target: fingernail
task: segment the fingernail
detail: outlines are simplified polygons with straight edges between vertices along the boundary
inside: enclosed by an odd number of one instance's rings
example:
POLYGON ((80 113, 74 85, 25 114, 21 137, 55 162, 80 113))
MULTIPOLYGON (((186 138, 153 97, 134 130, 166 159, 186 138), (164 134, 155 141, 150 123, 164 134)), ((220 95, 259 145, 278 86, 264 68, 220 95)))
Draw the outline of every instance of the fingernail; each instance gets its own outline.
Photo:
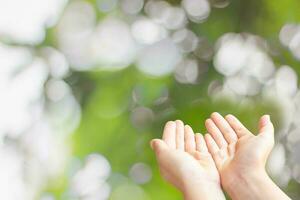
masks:
POLYGON ((270 115, 266 115, 266 118, 269 122, 270 120, 270 115))
POLYGON ((270 115, 264 115, 263 118, 263 124, 265 125, 269 123, 270 121, 270 115))
POLYGON ((232 114, 228 114, 224 117, 227 118, 233 118, 233 115, 232 114))
POLYGON ((212 118, 214 115, 218 115, 216 116, 221 115, 217 112, 213 112, 211 115, 212 118))

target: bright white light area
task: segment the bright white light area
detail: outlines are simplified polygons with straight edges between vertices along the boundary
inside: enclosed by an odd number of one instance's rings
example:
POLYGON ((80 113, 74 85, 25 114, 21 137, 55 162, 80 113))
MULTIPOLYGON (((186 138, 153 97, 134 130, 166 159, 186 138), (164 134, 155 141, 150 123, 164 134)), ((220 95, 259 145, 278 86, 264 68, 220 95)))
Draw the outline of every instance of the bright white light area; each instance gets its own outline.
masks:
POLYGON ((150 17, 156 22, 160 24, 161 24, 168 29, 174 30, 176 29, 183 28, 187 23, 187 18, 183 8, 179 7, 172 6, 168 3, 165 1, 148 1, 145 7, 145 11, 148 15, 150 17))
POLYGON ((216 54, 214 58, 214 64, 217 71, 222 74, 226 76, 231 76, 236 74, 241 71, 243 73, 254 77, 262 83, 266 82, 273 74, 275 70, 274 64, 272 60, 265 50, 260 46, 258 44, 263 42, 262 39, 257 36, 253 35, 244 35, 232 33, 228 33, 221 37, 218 41, 216 47, 216 54))
POLYGON ((275 78, 275 83, 277 91, 280 95, 289 96, 287 97, 292 97, 296 94, 298 87, 298 77, 296 73, 291 67, 287 66, 281 66, 276 73, 275 78))
POLYGON ((59 48, 62 52, 67 58, 70 63, 72 68, 76 70, 86 70, 91 68, 93 63, 93 59, 91 55, 90 45, 90 41, 96 24, 96 14, 94 9, 92 5, 85 1, 78 0, 70 3, 65 10, 64 14, 60 20, 56 29, 56 34, 59 44, 59 48))
POLYGON ((43 85, 48 75, 48 71, 46 66, 42 59, 36 58, 30 65, 23 69, 23 65, 28 64, 28 58, 30 61, 30 53, 24 49, 6 47, 2 48, 0 55, 5 56, 1 59, 1 71, 5 73, 0 73, 0 108, 1 112, 0 119, 0 135, 4 133, 8 134, 12 137, 16 137, 29 127, 33 116, 41 109, 40 104, 33 104, 40 100, 43 90, 43 85))
POLYGON ((187 21, 187 19, 184 11, 181 7, 177 7, 169 6, 165 11, 164 15, 163 16, 163 25, 167 28, 173 30, 177 29, 182 28, 186 25, 187 21))
POLYGON ((51 101, 48 104, 47 116, 49 120, 55 129, 63 134, 68 134, 74 131, 78 125, 80 121, 81 117, 81 109, 79 104, 76 100, 72 94, 71 88, 64 81, 60 80, 56 80, 52 79, 53 80, 48 81, 46 87, 46 92, 48 97, 51 101))
POLYGON ((289 149, 289 150, 293 151, 293 149, 296 145, 300 143, 300 128, 298 125, 298 127, 290 132, 289 133, 287 137, 287 146, 289 149))
POLYGON ((280 176, 282 173, 283 169, 285 166, 286 158, 285 149, 283 145, 281 144, 277 144, 272 151, 268 160, 267 168, 268 168, 270 173, 275 176, 280 176))
POLYGON ((25 172, 28 176, 27 184, 31 183, 30 184, 39 191, 42 190, 45 185, 45 180, 53 178, 57 178, 63 174, 66 164, 69 151, 69 147, 64 142, 62 135, 58 135, 49 123, 45 117, 41 116, 40 119, 35 121, 30 130, 26 132, 22 138, 22 144, 23 148, 27 153, 26 158, 28 161, 25 172))
POLYGON ((247 75, 256 77, 259 82, 264 83, 266 82, 274 75, 275 71, 275 66, 270 56, 266 54, 266 53, 255 47, 249 49, 249 56, 247 60, 248 61, 245 67, 245 73, 247 73, 247 75))
POLYGON ((142 9, 144 4, 144 0, 121 0, 120 5, 121 3, 121 9, 122 9, 124 13, 131 14, 135 14, 139 13, 142 9))
POLYGON ((187 59, 183 60, 178 64, 176 68, 175 75, 176 80, 180 82, 181 83, 195 83, 198 77, 198 74, 199 72, 197 60, 190 59, 187 59))
POLYGON ((106 179, 110 176, 111 169, 110 165, 106 158, 101 155, 97 154, 89 155, 84 165, 75 175, 72 180, 71 185, 71 189, 72 195, 78 198, 82 197, 84 199, 100 200, 104 200, 108 199, 110 192, 110 186, 106 183, 106 179))
POLYGON ((289 48, 289 49, 295 57, 299 60, 300 60, 300 25, 298 24, 285 24, 282 28, 279 35, 279 38, 282 44, 289 48))
POLYGON ((260 92, 261 86, 259 82, 253 77, 252 77, 239 74, 238 75, 227 77, 226 80, 225 85, 238 95, 242 95, 243 96, 247 95, 251 96, 256 95, 260 92))
POLYGON ((45 58, 50 69, 50 73, 52 77, 57 78, 64 78, 69 72, 69 64, 64 54, 63 54, 59 51, 51 47, 47 47, 42 50, 43 55, 45 58))
POLYGON ((149 75, 156 76, 162 76, 167 75, 173 72, 177 64, 181 59, 181 55, 178 49, 174 43, 169 39, 165 39, 163 40, 158 42, 152 45, 148 46, 141 50, 141 51, 138 56, 137 61, 137 65, 138 69, 145 73, 149 75))
POLYGON ((172 40, 179 46, 182 51, 188 53, 194 51, 197 47, 199 40, 195 33, 187 29, 183 29, 175 32, 172 36, 172 40))
POLYGON ((21 69, 24 64, 28 64, 32 60, 32 56, 30 51, 28 49, 20 47, 13 47, 0 43, 0 78, 0 82, 6 81, 16 72, 21 69))
POLYGON ((136 42, 131 34, 131 30, 128 24, 119 18, 109 16, 98 23, 96 23, 96 15, 95 11, 90 3, 83 1, 73 1, 67 8, 58 26, 57 32, 57 36, 59 40, 59 45, 61 50, 67 57, 73 69, 78 70, 88 70, 97 67, 106 68, 104 69, 112 70, 125 68, 133 62, 135 58, 136 48, 136 42))
POLYGON ((138 43, 143 44, 152 44, 166 37, 167 37, 167 32, 164 27, 156 23, 152 20, 148 18, 144 17, 137 20, 132 24, 131 31, 133 36, 138 43))
POLYGON ((24 1, 14 0, 0 0, 0 11, 1 15, 0 20, 0 36, 3 36, 15 42, 24 43, 35 44, 39 43, 43 41, 45 37, 45 28, 54 25, 58 18, 67 1, 68 0, 28 0, 24 1))
POLYGON ((293 38, 300 30, 300 29, 299 25, 295 24, 285 24, 281 29, 279 34, 279 38, 282 44, 286 46, 289 46, 290 43, 293 38))
POLYGON ((209 15, 211 10, 209 1, 207 0, 183 0, 182 3, 183 8, 184 8, 187 13, 190 20, 196 22, 201 22, 205 20, 209 15))
POLYGON ((298 31, 296 34, 292 39, 289 45, 289 47, 294 56, 299 60, 300 60, 300 27, 298 31))
POLYGON ((136 48, 136 44, 131 34, 131 31, 129 25, 121 20, 116 18, 106 18, 98 25, 92 39, 91 45, 92 51, 92 55, 97 63, 102 67, 108 69, 119 69, 124 68, 131 64, 135 58, 136 48))
POLYGON ((236 34, 227 34, 220 38, 218 42, 220 46, 219 47, 215 56, 214 60, 214 64, 217 71, 226 76, 234 75, 246 65, 247 58, 248 54, 247 48, 245 46, 243 38, 240 35, 236 34))
POLYGON ((163 23, 164 21, 164 17, 166 13, 168 8, 170 8, 171 5, 165 1, 155 1, 151 0, 153 1, 148 1, 145 6, 145 11, 147 15, 153 19, 158 23, 163 23))
MULTIPOLYGON (((52 69, 53 65, 61 67, 66 65, 64 58, 59 52, 49 48, 41 49, 41 57, 36 56, 29 49, 4 45, 0 45, 0 106, 1 113, 0 116, 0 159, 1 163, 0 170, 0 185, 9 184, 5 186, 6 190, 0 193, 0 199, 17 200, 21 199, 28 200, 36 199, 38 194, 43 190, 48 180, 56 178, 64 171, 68 152, 68 147, 64 142, 64 136, 62 133, 59 138, 56 133, 66 131, 68 129, 55 129, 56 127, 49 123, 44 105, 45 101, 44 92, 44 86, 50 75, 52 74, 58 77, 64 76, 67 70, 57 70, 52 69), (11 150, 6 151, 6 140, 2 140, 5 136, 13 141, 18 141, 16 145, 10 145, 11 150), (5 155, 1 154, 3 150, 5 155), (22 151, 17 151, 22 148, 22 151)), ((61 119, 67 114, 72 116, 71 123, 66 123, 69 129, 75 122, 77 126, 79 120, 73 120, 77 115, 73 111, 80 111, 79 106, 72 95, 70 90, 67 86, 68 91, 62 89, 63 83, 57 80, 57 82, 50 82, 51 90, 47 92, 52 101, 59 102, 67 97, 73 99, 73 104, 69 101, 62 106, 58 111, 64 111, 62 114, 53 109, 53 119, 61 119), (66 112, 72 110, 72 113, 66 112)))
POLYGON ((33 196, 29 195, 26 185, 23 179, 23 162, 24 160, 20 154, 20 152, 18 152, 14 149, 7 146, 2 146, 0 149, 0 163, 1 161, 0 170, 0 187, 4 188, 6 189, 1 190, 0 195, 0 199, 11 200, 17 200, 21 199, 25 200, 29 200, 33 199, 33 196))

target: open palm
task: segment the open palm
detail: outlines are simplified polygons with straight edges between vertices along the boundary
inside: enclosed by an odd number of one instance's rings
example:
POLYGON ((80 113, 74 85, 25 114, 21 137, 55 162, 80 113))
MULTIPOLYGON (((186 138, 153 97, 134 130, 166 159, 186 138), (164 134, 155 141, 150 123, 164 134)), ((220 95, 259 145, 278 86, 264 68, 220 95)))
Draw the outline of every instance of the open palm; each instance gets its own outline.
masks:
POLYGON ((223 186, 229 184, 234 174, 242 174, 248 172, 257 172, 257 170, 264 170, 268 156, 274 144, 274 129, 272 124, 270 121, 269 116, 263 116, 259 123, 259 133, 257 136, 252 134, 238 119, 231 115, 226 116, 226 120, 219 113, 213 113, 210 119, 206 120, 205 124, 209 134, 205 135, 205 138, 209 151, 212 155, 220 174, 223 186))
POLYGON ((178 120, 174 122, 170 121, 165 126, 162 140, 158 139, 152 140, 151 145, 156 154, 162 176, 169 182, 181 190, 188 184, 193 184, 200 183, 206 184, 212 182, 216 185, 220 185, 220 181, 219 174, 211 155, 208 151, 205 141, 202 135, 198 133, 195 135, 192 129, 189 125, 184 126, 182 121, 178 120))

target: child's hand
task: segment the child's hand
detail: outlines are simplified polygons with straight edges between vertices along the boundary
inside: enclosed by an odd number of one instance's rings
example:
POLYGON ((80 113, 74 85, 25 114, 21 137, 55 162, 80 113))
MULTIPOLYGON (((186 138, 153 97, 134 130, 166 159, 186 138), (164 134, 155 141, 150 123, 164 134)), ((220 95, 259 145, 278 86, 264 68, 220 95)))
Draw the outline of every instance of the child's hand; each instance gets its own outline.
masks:
POLYGON ((166 124, 163 135, 163 140, 155 139, 151 141, 151 145, 155 152, 162 176, 169 182, 175 186, 184 193, 185 199, 189 199, 189 200, 202 198, 203 199, 225 199, 220 186, 220 178, 214 162, 206 146, 203 136, 199 133, 195 135, 190 126, 184 126, 182 121, 177 120, 176 122, 171 121, 166 124))
POLYGON ((224 188, 236 181, 236 177, 250 173, 265 173, 265 165, 270 152, 272 150, 274 143, 274 129, 272 124, 268 115, 263 116, 260 120, 259 125, 259 133, 256 137, 246 128, 242 124, 238 119, 231 115, 226 116, 226 120, 218 113, 213 113, 210 119, 206 120, 205 124, 207 129, 210 134, 205 135, 205 139, 209 150, 213 157, 221 177, 222 184, 224 188))

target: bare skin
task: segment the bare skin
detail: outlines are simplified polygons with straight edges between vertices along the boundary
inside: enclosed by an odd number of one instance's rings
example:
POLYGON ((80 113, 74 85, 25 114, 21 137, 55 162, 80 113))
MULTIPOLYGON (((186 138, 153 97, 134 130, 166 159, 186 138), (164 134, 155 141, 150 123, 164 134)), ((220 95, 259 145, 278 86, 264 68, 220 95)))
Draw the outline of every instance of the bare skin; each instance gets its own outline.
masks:
POLYGON ((274 145, 274 130, 273 125, 268 115, 263 116, 260 120, 259 125, 259 134, 256 136, 249 131, 239 120, 232 115, 228 115, 224 118, 218 113, 213 113, 210 119, 206 120, 205 125, 209 133, 205 135, 205 140, 209 151, 213 157, 221 178, 221 185, 233 200, 263 200, 267 199, 278 200, 289 200, 291 199, 276 186, 266 173, 265 166, 267 159, 274 145))
POLYGON ((220 177, 213 159, 207 148, 205 141, 202 135, 198 133, 195 135, 192 129, 189 125, 184 126, 183 122, 179 120, 174 122, 172 121, 166 123, 162 139, 155 139, 151 141, 151 146, 155 152, 161 173, 162 176, 170 183, 179 189, 184 195, 184 199, 189 200, 200 200, 198 199, 206 200, 210 199, 217 200, 225 200, 225 197, 222 191, 220 183, 220 177))

